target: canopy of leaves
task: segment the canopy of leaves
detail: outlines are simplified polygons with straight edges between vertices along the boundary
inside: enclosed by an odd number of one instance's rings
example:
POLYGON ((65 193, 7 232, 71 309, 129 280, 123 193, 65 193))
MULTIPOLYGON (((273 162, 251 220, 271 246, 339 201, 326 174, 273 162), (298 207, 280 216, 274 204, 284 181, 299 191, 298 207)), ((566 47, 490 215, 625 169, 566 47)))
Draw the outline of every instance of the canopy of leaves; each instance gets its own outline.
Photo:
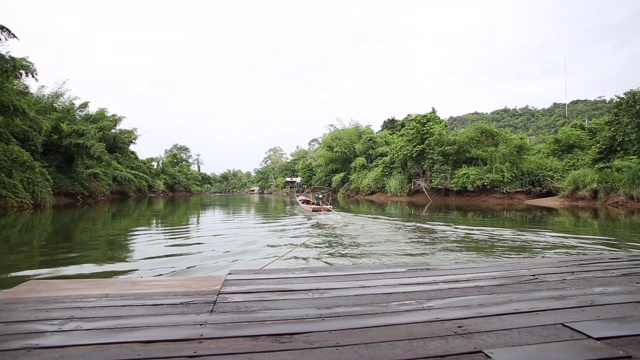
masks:
POLYGON ((598 124, 598 135, 596 140, 597 144, 595 149, 594 160, 596 163, 605 162, 609 163, 618 159, 640 158, 640 89, 636 89, 627 91, 623 96, 618 96, 616 101, 613 106, 613 112, 598 124))
MULTIPOLYGON (((138 136, 135 129, 120 129, 123 117, 109 113, 107 109, 90 110, 89 102, 78 102, 62 85, 49 91, 42 87, 33 93, 25 80, 36 77, 36 68, 25 58, 16 58, 7 53, 0 52, 0 207, 24 207, 51 204, 53 194, 82 195, 97 197, 110 194, 130 194, 161 190, 190 191, 199 190, 202 185, 200 173, 191 169, 193 159, 187 146, 175 145, 165 153, 165 157, 154 165, 154 160, 140 160, 131 148, 138 136)), ((0 43, 17 38, 7 27, 0 25, 0 43)))
POLYGON ((588 122, 605 117, 611 113, 613 109, 614 99, 606 100, 602 97, 595 100, 573 100, 568 104, 569 119, 566 115, 566 108, 564 103, 555 103, 549 107, 541 109, 527 106, 520 108, 505 108, 486 113, 476 112, 458 116, 452 116, 447 119, 450 129, 457 130, 469 127, 477 123, 493 124, 498 128, 506 129, 516 133, 520 133, 530 136, 537 137, 555 134, 559 129, 575 120, 576 121, 588 122))
MULTIPOLYGON (((574 171, 589 168, 609 169, 609 175, 615 178, 622 168, 635 175, 634 159, 639 158, 640 115, 638 109, 638 90, 632 90, 615 99, 576 100, 569 103, 570 119, 565 118, 565 104, 555 104, 545 109, 524 108, 502 109, 486 114, 477 113, 441 120, 434 110, 425 114, 412 114, 401 120, 388 118, 377 133, 357 123, 332 125, 322 137, 313 139, 307 149, 299 149, 291 155, 291 159, 279 164, 279 168, 286 168, 289 174, 302 174, 307 184, 333 187, 337 190, 368 193, 379 191, 400 195, 411 191, 412 179, 428 189, 451 190, 490 190, 559 193, 568 186, 564 180, 574 171), (614 167, 610 161, 627 161, 625 166, 614 167)), ((634 194, 635 177, 610 182, 605 192, 617 191, 626 194, 634 194)), ((256 169, 256 177, 265 177, 266 173, 275 178, 286 173, 269 170, 265 161, 263 168, 256 169)))
MULTIPOLYGON (((37 77, 35 66, 26 58, 18 58, 0 50, 0 207, 27 207, 51 203, 53 194, 99 197, 110 194, 132 195, 154 191, 191 192, 209 191, 226 192, 245 191, 254 186, 265 188, 283 188, 287 177, 301 177, 305 186, 329 186, 338 191, 367 193, 381 191, 397 195, 407 194, 417 182, 422 188, 447 191, 468 190, 485 190, 576 193, 593 197, 613 192, 637 198, 640 194, 640 89, 633 89, 613 99, 575 100, 569 103, 569 119, 565 115, 565 104, 556 103, 547 108, 506 108, 487 113, 473 113, 442 120, 433 108, 430 113, 409 115, 401 120, 390 118, 384 121, 379 132, 357 123, 331 125, 326 133, 310 140, 306 148, 297 147, 290 155, 277 145, 269 149, 259 167, 252 173, 233 169, 217 174, 205 174, 200 171, 204 160, 184 145, 174 144, 160 156, 141 160, 131 148, 138 138, 136 130, 120 128, 123 118, 102 108, 91 110, 88 102, 79 102, 62 86, 49 90, 42 88, 32 92, 26 82, 37 77)), ((0 45, 18 38, 7 28, 0 25, 0 45)))

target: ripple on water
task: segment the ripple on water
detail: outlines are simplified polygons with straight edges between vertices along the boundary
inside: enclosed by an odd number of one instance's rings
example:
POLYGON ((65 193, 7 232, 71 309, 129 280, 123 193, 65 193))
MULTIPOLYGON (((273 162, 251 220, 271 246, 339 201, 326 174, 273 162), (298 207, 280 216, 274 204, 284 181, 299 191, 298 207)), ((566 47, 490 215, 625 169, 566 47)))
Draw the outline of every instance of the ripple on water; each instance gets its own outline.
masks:
MULTIPOLYGON (((493 259, 592 254, 620 251, 639 251, 640 247, 637 237, 627 235, 637 229, 635 217, 608 226, 600 222, 590 226, 589 219, 581 215, 576 218, 553 212, 491 214, 479 217, 478 208, 467 214, 463 210, 437 212, 437 208, 416 212, 404 205, 380 211, 373 208, 358 214, 347 210, 329 214, 308 214, 291 205, 288 199, 271 198, 221 197, 206 198, 204 204, 193 208, 180 208, 193 200, 183 199, 162 207, 150 216, 137 216, 145 220, 125 226, 121 223, 136 216, 113 216, 87 240, 72 238, 68 241, 69 235, 81 234, 87 223, 65 222, 67 227, 59 231, 67 238, 54 239, 49 235, 35 234, 45 245, 59 240, 59 245, 48 252, 43 244, 38 250, 39 261, 31 265, 32 254, 28 247, 7 255, 8 261, 18 264, 2 275, 6 278, 73 277, 107 274, 136 277, 161 276, 220 275, 237 268, 260 268, 279 258, 268 267, 280 267, 420 262, 433 265, 474 263, 493 259), (99 261, 86 260, 97 253, 99 261)), ((90 219, 94 224, 98 215, 92 214, 90 219)))

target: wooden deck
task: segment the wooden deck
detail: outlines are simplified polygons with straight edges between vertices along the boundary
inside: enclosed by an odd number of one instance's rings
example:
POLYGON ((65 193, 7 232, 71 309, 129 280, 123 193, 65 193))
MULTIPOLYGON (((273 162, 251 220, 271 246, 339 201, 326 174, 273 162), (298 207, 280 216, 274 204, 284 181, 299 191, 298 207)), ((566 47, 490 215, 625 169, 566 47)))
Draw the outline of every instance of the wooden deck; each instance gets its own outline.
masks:
POLYGON ((461 266, 387 265, 231 271, 226 278, 214 277, 158 279, 56 280, 31 281, 0 294, 0 359, 116 359, 212 357, 226 359, 409 359, 417 358, 472 359, 591 359, 640 358, 640 254, 615 254, 598 256, 511 261, 461 266))

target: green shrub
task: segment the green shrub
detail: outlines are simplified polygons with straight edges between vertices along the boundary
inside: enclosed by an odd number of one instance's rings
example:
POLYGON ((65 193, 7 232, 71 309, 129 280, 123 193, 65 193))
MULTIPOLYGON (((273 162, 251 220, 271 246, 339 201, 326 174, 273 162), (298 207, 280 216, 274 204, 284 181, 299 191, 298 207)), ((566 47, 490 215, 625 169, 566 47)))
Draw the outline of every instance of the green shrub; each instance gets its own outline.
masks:
POLYGON ((48 205, 52 202, 51 180, 46 171, 42 168, 40 164, 33 159, 31 155, 18 146, 12 144, 8 145, 4 144, 0 144, 0 206, 5 207, 30 207, 34 205, 48 205))
POLYGON ((571 172, 567 177, 561 186, 562 190, 561 195, 565 196, 573 194, 577 194, 583 197, 594 198, 598 195, 599 185, 599 175, 597 170, 589 168, 585 169, 581 169, 571 172))
POLYGON ((410 189, 410 183, 406 177, 399 174, 395 174, 388 178, 385 185, 386 191, 389 195, 398 196, 402 196, 408 194, 410 189))
POLYGON ((452 177, 451 184, 454 190, 474 190, 482 188, 486 185, 486 176, 483 168, 474 166, 470 167, 464 166, 456 171, 452 177))
POLYGON ((526 158, 526 160, 523 165, 523 173, 521 179, 521 188, 530 189, 537 191, 556 191, 560 186, 561 179, 563 174, 561 161, 551 157, 546 157, 538 155, 533 155, 526 158))
POLYGON ((598 169, 581 169, 570 173, 567 177, 562 186, 562 195, 567 195, 578 194, 579 196, 591 198, 603 198, 608 195, 615 192, 623 196, 629 196, 637 199, 640 195, 640 162, 636 159, 629 160, 619 160, 605 167, 598 169))
POLYGON ((619 194, 625 196, 630 196, 636 199, 640 198, 640 160, 635 159, 624 161, 615 161, 612 165, 613 170, 619 174, 619 178, 616 189, 619 194))

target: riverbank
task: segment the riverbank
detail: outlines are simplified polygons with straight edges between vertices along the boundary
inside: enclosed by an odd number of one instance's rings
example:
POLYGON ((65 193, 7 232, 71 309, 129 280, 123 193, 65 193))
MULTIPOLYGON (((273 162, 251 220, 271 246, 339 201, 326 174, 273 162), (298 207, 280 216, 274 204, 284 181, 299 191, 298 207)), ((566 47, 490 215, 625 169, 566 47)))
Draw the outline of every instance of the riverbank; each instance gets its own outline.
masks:
MULTIPOLYGON (((376 202, 386 202, 391 201, 410 202, 415 204, 424 205, 431 203, 474 204, 491 206, 496 205, 531 205, 555 208, 577 207, 589 207, 604 206, 616 208, 633 208, 640 209, 640 202, 631 200, 625 197, 614 194, 610 195, 603 199, 587 199, 572 197, 533 195, 522 192, 505 193, 498 191, 476 191, 474 192, 439 192, 429 193, 429 197, 423 192, 416 192, 407 196, 392 196, 382 192, 371 194, 360 194, 350 193, 345 196, 349 198, 370 200, 376 202)), ((60 195, 54 196, 52 205, 56 207, 73 206, 94 204, 106 201, 130 198, 131 196, 115 194, 108 194, 95 197, 91 197, 83 195, 60 195)), ((198 195, 203 193, 173 192, 158 192, 145 195, 140 194, 132 196, 136 198, 147 196, 151 197, 182 196, 198 195)))
POLYGON ((589 207, 604 206, 617 208, 621 207, 626 208, 640 208, 640 202, 631 200, 625 197, 614 194, 603 199, 587 200, 580 198, 566 198, 558 196, 547 196, 533 195, 522 192, 505 193, 497 191, 482 191, 480 192, 468 192, 430 193, 428 197, 424 192, 416 192, 408 196, 392 196, 385 193, 377 193, 365 195, 359 194, 350 194, 349 197, 360 199, 364 199, 377 202, 398 201, 403 201, 417 204, 442 203, 452 203, 493 205, 516 204, 541 206, 555 208, 563 208, 576 206, 583 207, 589 207))

